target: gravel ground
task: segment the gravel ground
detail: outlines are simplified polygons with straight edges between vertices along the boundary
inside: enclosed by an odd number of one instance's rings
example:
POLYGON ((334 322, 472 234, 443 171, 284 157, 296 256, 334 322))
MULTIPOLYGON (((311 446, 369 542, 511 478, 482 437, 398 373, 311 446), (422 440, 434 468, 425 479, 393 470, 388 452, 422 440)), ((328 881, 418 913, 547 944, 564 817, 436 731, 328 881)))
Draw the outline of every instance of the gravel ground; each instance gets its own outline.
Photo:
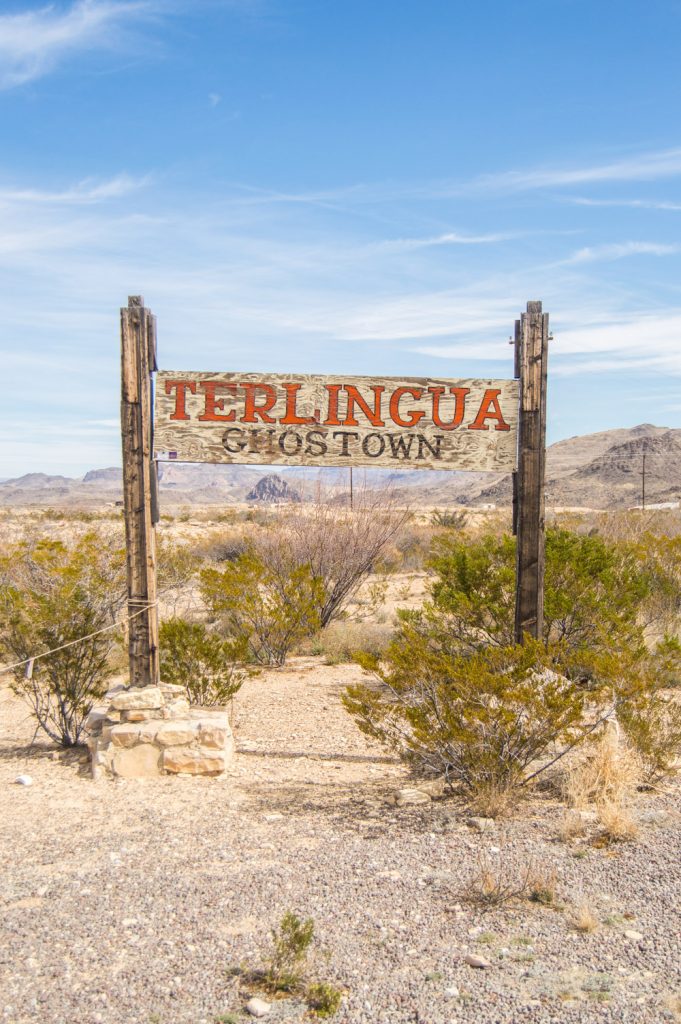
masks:
MULTIPOLYGON (((483 835, 468 825, 465 809, 451 799, 397 809, 389 798, 406 778, 402 768, 361 736, 339 703, 338 693, 361 672, 356 666, 325 666, 309 657, 294 660, 289 667, 248 682, 237 700, 235 728, 239 752, 226 778, 93 782, 74 756, 59 758, 49 746, 28 747, 34 730, 24 708, 5 689, 0 694, 0 818, 1 850, 0 1021, 56 1024, 213 1024, 222 1017, 244 1020, 244 994, 230 969, 262 965, 272 929, 287 909, 315 919, 316 941, 311 973, 346 992, 336 1024, 515 1024, 521 1022, 610 1022, 644 1024, 674 1020, 673 999, 681 995, 681 819, 678 790, 640 797, 641 835, 636 842, 600 849, 586 842, 568 845, 555 838, 562 808, 547 800, 530 803, 483 835), (513 871, 533 860, 557 871, 559 907, 553 908, 522 901, 483 914, 463 897, 481 854, 513 871), (570 927, 570 913, 581 900, 588 901, 601 925, 588 935, 570 927), (492 966, 478 970, 465 962, 467 952, 484 956, 492 966), (21 772, 33 777, 30 788, 13 784, 21 772)), ((299 1022, 310 1018, 300 1000, 278 1000, 265 1020, 299 1022)))

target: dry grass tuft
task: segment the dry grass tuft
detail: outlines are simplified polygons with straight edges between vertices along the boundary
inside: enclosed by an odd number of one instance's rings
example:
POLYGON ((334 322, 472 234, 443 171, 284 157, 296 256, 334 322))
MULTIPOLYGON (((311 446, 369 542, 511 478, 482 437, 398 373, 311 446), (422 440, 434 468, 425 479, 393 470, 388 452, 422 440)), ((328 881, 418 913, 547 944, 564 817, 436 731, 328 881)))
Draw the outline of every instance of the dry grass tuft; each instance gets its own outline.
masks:
POLYGON ((558 826, 558 837, 563 843, 568 843, 576 839, 584 837, 587 831, 587 827, 586 823, 579 813, 574 810, 566 812, 558 826))
POLYGON ((605 800, 597 808, 600 822, 602 829, 601 836, 609 842, 632 842, 638 837, 639 831, 638 826, 625 806, 620 802, 613 800, 605 800))
POLYGON ((643 774, 643 766, 639 756, 618 733, 617 729, 609 727, 592 746, 587 755, 567 768, 563 783, 563 794, 569 806, 575 808, 583 808, 593 803, 598 804, 615 801, 621 804, 640 784, 643 774))
POLYGON ((484 909, 492 909, 514 900, 524 899, 547 906, 556 906, 557 872, 552 868, 545 868, 532 861, 523 868, 510 864, 506 864, 498 857, 492 860, 486 855, 479 855, 478 860, 478 870, 470 880, 463 894, 464 898, 484 909))
POLYGON ((593 933, 599 926, 599 921, 597 917, 590 906, 586 901, 582 901, 575 909, 570 918, 570 925, 577 931, 584 933, 593 933))
POLYGON ((527 897, 531 902, 535 902, 547 906, 555 906, 557 902, 557 873, 555 869, 534 865, 530 865, 526 879, 527 897))
POLYGON ((521 798, 520 787, 503 785, 491 780, 477 785, 470 799, 470 808, 474 814, 493 819, 507 817, 517 808, 521 798))

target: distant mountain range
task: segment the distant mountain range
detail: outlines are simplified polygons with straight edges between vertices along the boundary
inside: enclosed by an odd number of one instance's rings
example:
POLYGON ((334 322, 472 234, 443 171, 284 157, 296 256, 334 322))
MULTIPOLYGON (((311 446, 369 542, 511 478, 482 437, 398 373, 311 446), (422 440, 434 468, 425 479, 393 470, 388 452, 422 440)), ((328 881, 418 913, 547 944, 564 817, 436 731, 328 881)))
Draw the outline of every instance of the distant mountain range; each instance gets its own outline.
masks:
MULTIPOLYGON (((644 479, 646 504, 681 501, 681 429, 643 425, 570 438, 550 446, 547 451, 546 489, 548 505, 599 508, 626 507, 641 504, 644 479)), ((347 490, 350 475, 346 469, 325 470, 307 469, 161 463, 159 469, 161 500, 168 507, 199 505, 228 505, 245 502, 250 494, 269 493, 271 486, 257 490, 257 483, 274 471, 305 497, 314 495, 321 477, 324 486, 332 490, 347 490)), ((431 505, 460 504, 475 506, 490 504, 504 506, 511 502, 510 476, 440 471, 354 470, 354 487, 391 485, 411 503, 431 505)), ((95 507, 121 500, 121 469, 114 467, 89 471, 82 479, 36 473, 0 482, 0 506, 95 507)))

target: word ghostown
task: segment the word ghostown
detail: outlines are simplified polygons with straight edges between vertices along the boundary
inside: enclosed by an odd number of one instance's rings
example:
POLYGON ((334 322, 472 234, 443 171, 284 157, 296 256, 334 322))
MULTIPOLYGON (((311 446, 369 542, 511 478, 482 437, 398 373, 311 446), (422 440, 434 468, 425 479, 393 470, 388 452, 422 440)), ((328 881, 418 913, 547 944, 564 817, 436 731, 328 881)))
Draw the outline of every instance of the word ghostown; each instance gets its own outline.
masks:
POLYGON ((508 470, 516 467, 518 388, 517 381, 381 378, 182 372, 163 371, 157 375, 155 404, 155 450, 159 458, 175 458, 182 461, 257 464, 394 466, 400 462, 418 468, 508 470))

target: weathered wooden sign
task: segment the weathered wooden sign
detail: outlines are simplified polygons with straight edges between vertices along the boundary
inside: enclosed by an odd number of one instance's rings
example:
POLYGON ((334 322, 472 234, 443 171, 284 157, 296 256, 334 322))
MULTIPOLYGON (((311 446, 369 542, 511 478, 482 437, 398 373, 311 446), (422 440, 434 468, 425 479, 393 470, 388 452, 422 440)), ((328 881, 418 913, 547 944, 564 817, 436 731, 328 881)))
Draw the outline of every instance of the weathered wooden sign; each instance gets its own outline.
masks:
POLYGON ((517 380, 394 378, 161 371, 156 377, 154 450, 157 458, 194 462, 273 465, 364 466, 509 472, 516 468, 519 386, 517 380))

